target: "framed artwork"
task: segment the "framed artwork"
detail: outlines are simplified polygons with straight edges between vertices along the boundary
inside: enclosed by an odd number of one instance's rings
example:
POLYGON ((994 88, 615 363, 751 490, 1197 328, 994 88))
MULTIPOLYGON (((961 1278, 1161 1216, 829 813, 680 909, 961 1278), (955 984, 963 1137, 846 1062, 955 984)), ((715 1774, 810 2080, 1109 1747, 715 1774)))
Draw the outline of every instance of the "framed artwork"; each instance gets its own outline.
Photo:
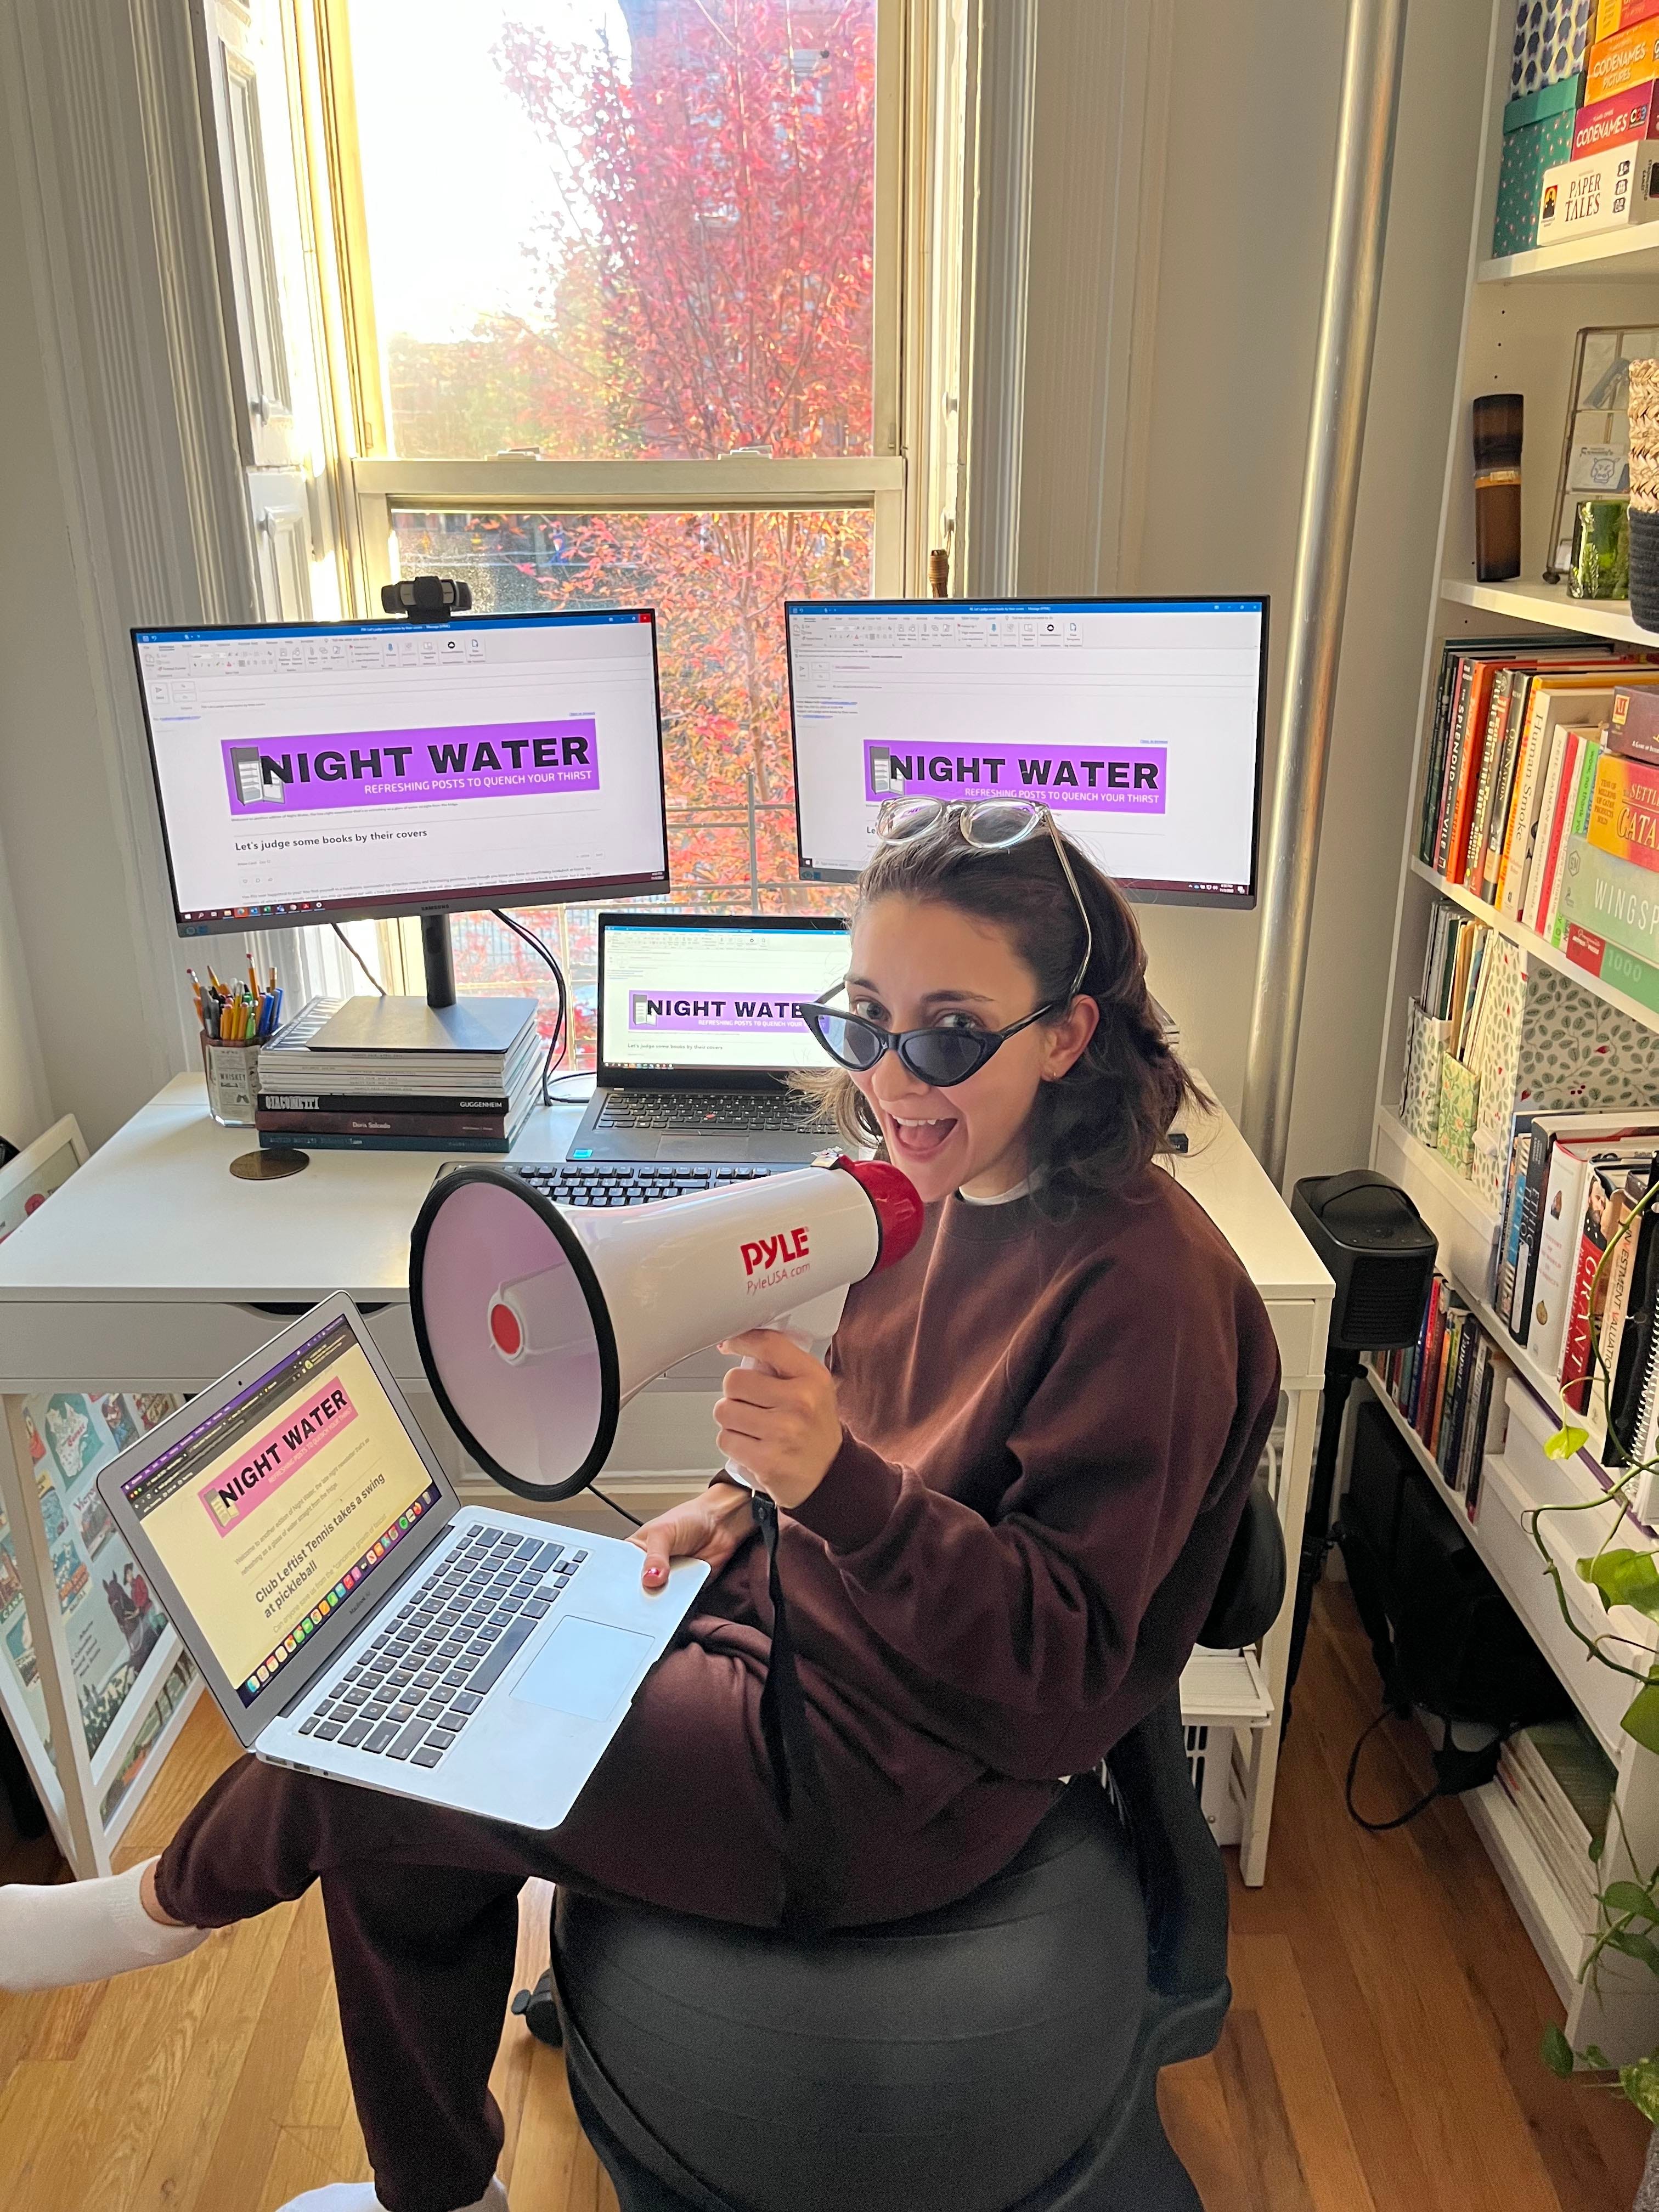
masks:
POLYGON ((1556 583, 1565 579, 1571 562, 1574 520, 1577 502, 1584 498, 1618 498, 1627 495, 1629 488, 1629 363, 1633 360, 1659 358, 1659 325, 1588 326, 1577 331, 1553 514, 1550 560, 1542 580, 1556 583))
POLYGON ((0 1242, 19 1227, 88 1158, 88 1148, 73 1115, 66 1115, 0 1168, 0 1242))

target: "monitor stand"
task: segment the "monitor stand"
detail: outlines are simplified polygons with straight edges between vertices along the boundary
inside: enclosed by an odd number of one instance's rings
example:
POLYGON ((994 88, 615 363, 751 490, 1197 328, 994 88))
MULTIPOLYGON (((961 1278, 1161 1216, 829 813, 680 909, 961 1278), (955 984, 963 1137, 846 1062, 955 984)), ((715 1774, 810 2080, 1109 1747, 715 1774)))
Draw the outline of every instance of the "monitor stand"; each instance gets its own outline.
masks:
POLYGON ((534 999, 477 995, 456 998, 450 922, 447 914, 420 916, 426 984, 425 1000, 391 995, 349 1000, 328 1026, 332 1046, 382 1050, 497 1052, 505 1050, 538 1006, 534 999))
MULTIPOLYGON (((374 1024, 380 1047, 416 1050, 504 1050, 522 1026, 526 1012, 535 1012, 535 1000, 478 996, 457 1000, 450 923, 447 913, 420 916, 426 988, 425 1000, 384 996, 374 1004, 374 1024)), ((468 611, 473 602, 466 583, 433 575, 422 575, 382 587, 381 603, 387 614, 403 613, 415 625, 445 624, 455 611, 468 611)))

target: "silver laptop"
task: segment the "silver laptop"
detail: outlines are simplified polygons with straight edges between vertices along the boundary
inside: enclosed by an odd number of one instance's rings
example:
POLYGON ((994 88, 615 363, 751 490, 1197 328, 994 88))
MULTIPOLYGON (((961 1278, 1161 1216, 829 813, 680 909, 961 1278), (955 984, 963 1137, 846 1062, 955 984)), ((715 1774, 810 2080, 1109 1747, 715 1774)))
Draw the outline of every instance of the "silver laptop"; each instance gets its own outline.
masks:
POLYGON ((566 1156, 571 1162, 686 1162, 790 1167, 808 1164, 827 1141, 825 1124, 787 1085, 791 1071, 829 1066, 796 1012, 800 1002, 826 994, 844 979, 848 940, 844 925, 835 916, 683 915, 638 910, 600 915, 598 922, 598 1088, 566 1156))
POLYGON ((660 1593, 643 1592, 638 1548, 519 1514, 464 1507, 420 1431, 350 1298, 340 1293, 320 1304, 107 1465, 97 1477, 100 1493, 242 1744, 266 1761, 543 1831, 562 1821, 708 1574, 703 1563, 677 1563, 660 1593))

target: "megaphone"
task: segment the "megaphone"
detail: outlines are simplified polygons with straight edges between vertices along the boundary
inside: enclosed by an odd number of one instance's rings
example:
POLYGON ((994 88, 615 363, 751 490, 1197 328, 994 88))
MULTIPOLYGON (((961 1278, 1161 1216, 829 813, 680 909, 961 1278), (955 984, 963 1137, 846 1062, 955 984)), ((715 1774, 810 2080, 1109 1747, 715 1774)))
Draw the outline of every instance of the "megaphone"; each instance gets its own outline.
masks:
POLYGON ((523 1498, 556 1501, 579 1492, 605 1462, 623 1404, 677 1361, 740 1329, 787 1324, 804 1306, 902 1259, 920 1237, 923 1205, 907 1176, 888 1164, 830 1156, 811 1167, 633 1207, 563 1211, 516 1176, 488 1165, 468 1165, 440 1180, 427 1194, 410 1237, 410 1300, 417 1348, 441 1409, 470 1455, 500 1483, 523 1498))

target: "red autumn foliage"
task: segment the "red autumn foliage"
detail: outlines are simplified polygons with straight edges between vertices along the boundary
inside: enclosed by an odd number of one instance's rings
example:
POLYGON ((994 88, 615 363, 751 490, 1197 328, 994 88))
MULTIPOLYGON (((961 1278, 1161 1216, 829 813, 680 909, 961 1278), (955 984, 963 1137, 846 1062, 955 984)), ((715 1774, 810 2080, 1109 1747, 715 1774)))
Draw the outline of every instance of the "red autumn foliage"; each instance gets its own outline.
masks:
MULTIPOLYGON (((496 317, 479 325, 465 374, 496 435, 555 458, 717 459, 743 453, 800 459, 870 452, 876 37, 874 0, 620 0, 629 51, 561 44, 526 24, 509 27, 495 52, 507 83, 546 139, 569 202, 569 224, 543 247, 538 328, 496 317)), ((398 518, 403 563, 471 575, 480 607, 647 603, 658 609, 675 896, 771 906, 823 902, 797 884, 782 614, 785 599, 866 596, 872 582, 868 511, 774 508, 694 513, 411 514, 398 518)))

